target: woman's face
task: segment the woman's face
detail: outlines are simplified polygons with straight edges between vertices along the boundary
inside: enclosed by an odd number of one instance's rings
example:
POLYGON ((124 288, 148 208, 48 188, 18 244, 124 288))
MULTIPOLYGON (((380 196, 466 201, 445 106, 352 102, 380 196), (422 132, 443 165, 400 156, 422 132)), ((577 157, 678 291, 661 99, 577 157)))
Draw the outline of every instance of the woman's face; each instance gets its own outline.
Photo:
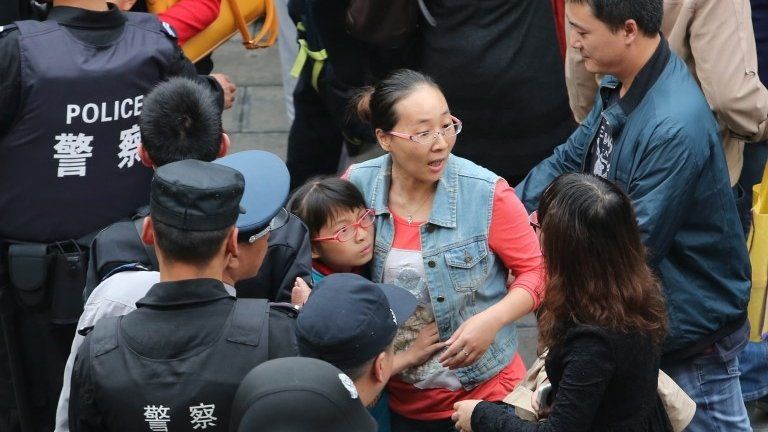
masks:
MULTIPOLYGON (((376 133, 383 149, 390 153, 396 171, 406 175, 419 182, 434 183, 440 179, 448 158, 456 141, 456 135, 447 137, 441 134, 435 142, 430 145, 421 144, 408 139, 394 136, 378 129, 376 133)), ((394 105, 398 120, 392 131, 411 135, 415 135, 424 132, 437 132, 449 126, 453 123, 446 99, 438 88, 428 85, 421 85, 409 95, 394 105)))

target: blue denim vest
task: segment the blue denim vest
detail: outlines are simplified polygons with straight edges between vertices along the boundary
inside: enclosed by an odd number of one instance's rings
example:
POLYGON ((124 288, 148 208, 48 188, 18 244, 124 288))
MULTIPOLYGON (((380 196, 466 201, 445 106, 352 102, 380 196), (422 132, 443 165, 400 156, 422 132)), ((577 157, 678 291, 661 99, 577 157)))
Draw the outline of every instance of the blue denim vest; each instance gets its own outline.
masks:
MULTIPOLYGON (((441 340, 447 340, 464 321, 498 302, 507 294, 506 283, 508 270, 489 248, 488 239, 495 186, 499 176, 467 160, 451 155, 438 185, 429 220, 421 228, 422 255, 427 285, 441 340)), ((349 179, 364 194, 367 205, 375 210, 376 237, 371 280, 382 283, 384 264, 393 242, 394 230, 393 220, 388 208, 388 196, 391 178, 391 160, 388 154, 350 167, 349 179)), ((517 333, 515 325, 510 324, 499 331, 490 347, 482 357, 471 366, 456 370, 464 389, 470 389, 494 376, 510 362, 516 351, 517 333)))

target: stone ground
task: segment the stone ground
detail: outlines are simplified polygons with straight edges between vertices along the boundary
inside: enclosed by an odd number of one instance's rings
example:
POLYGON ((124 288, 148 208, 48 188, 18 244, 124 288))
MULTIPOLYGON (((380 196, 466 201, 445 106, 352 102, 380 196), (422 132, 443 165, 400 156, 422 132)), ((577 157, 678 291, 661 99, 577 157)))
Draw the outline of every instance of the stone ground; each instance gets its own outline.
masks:
MULTIPOLYGON (((245 50, 236 38, 216 50, 213 56, 215 71, 227 74, 238 86, 236 103, 233 108, 225 112, 223 124, 231 139, 233 152, 251 149, 267 150, 285 159, 290 121, 286 114, 277 46, 262 50, 245 50)), ((520 345, 520 353, 528 365, 535 358, 536 340, 535 320, 530 314, 519 323, 520 345)), ((751 409, 754 431, 759 432, 768 432, 768 415, 751 409)), ((368 155, 376 154, 373 149, 368 155)))

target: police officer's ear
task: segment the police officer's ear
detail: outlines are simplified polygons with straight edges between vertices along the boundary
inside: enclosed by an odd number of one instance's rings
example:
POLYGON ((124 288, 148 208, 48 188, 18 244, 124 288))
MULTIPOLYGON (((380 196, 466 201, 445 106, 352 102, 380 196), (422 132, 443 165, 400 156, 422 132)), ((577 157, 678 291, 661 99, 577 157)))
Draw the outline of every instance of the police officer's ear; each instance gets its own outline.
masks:
POLYGON ((233 258, 237 258, 239 254, 238 243, 238 235, 239 231, 237 227, 233 227, 228 236, 227 236, 225 249, 227 254, 230 254, 233 258))
POLYGON ((137 148, 137 152, 142 163, 146 167, 154 169, 155 167, 154 163, 151 158, 148 152, 144 148, 142 143, 139 143, 139 144, 137 148))
POLYGON ((150 216, 144 218, 142 227, 141 238, 142 242, 147 245, 152 246, 155 244, 155 235, 152 221, 150 216))
POLYGON ((373 363, 371 372, 371 377, 376 382, 384 384, 388 382, 391 377, 393 359, 394 357, 394 351, 386 350, 377 355, 373 363))
POLYGON ((230 145, 231 147, 231 142, 229 137, 226 133, 222 133, 222 138, 220 147, 219 152, 217 157, 220 158, 225 156, 229 153, 230 145))

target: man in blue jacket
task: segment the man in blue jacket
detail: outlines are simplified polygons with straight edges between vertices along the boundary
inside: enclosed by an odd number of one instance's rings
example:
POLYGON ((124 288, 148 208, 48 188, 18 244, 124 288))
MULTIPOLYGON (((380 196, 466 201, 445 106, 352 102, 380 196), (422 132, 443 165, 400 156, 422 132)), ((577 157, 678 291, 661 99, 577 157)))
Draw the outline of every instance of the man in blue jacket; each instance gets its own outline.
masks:
POLYGON ((585 121, 553 155, 536 166, 515 189, 528 210, 535 210, 543 191, 558 175, 568 172, 587 172, 610 179, 622 187, 632 197, 649 260, 663 284, 668 306, 668 335, 663 348, 662 368, 697 402, 698 409, 688 431, 747 431, 751 429, 740 391, 737 355, 747 341, 748 329, 745 312, 750 290, 750 266, 715 120, 701 91, 682 60, 672 53, 660 32, 663 8, 661 0, 566 0, 566 14, 571 27, 571 48, 579 50, 589 72, 605 74, 593 109, 585 121))

